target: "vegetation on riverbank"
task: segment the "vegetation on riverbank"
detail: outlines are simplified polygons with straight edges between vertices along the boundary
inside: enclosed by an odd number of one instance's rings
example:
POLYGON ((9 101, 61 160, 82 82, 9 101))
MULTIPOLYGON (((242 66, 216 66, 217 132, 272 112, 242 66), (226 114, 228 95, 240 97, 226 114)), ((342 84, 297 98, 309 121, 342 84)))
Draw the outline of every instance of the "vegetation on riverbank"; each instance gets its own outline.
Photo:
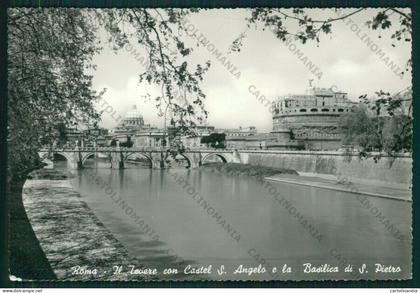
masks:
POLYGON ((38 179, 57 180, 62 180, 67 179, 73 177, 68 173, 61 172, 55 169, 38 169, 28 174, 27 178, 30 179, 38 179))
POLYGON ((201 169, 207 170, 213 172, 219 172, 226 173, 232 175, 246 176, 257 177, 262 177, 271 176, 277 174, 291 174, 298 175, 298 173, 294 170, 287 169, 262 166, 252 165, 248 164, 234 163, 209 163, 201 166, 201 169))

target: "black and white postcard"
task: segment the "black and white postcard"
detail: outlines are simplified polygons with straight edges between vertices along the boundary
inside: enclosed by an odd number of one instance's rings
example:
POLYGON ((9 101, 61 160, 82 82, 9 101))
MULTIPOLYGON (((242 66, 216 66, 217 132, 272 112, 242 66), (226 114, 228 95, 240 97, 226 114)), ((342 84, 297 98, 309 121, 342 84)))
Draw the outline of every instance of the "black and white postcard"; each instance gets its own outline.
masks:
POLYGON ((7 185, 9 204, 8 249, 9 277, 12 281, 283 281, 410 280, 413 276, 412 196, 413 164, 412 9, 407 7, 311 8, 297 7, 187 8, 146 8, 30 7, 16 6, 7 9, 7 185))

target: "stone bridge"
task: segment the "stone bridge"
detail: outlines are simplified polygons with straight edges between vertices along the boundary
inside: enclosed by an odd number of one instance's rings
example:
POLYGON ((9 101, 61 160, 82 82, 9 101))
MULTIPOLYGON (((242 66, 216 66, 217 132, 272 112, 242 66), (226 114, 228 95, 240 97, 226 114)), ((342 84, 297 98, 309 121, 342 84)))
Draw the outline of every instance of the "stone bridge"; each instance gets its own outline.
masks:
MULTIPOLYGON (((220 150, 210 149, 198 149, 196 150, 188 150, 182 155, 188 163, 188 167, 193 168, 198 167, 205 162, 212 155, 216 155, 224 162, 229 162, 256 165, 294 170, 302 174, 319 174, 363 182, 372 180, 393 185, 397 184, 412 185, 412 153, 407 153, 390 156, 386 154, 381 154, 382 158, 378 161, 371 159, 360 160, 358 152, 338 151, 306 151, 272 150, 255 150, 241 149, 237 150, 227 149, 220 150)), ((61 149, 42 150, 39 155, 47 160, 55 153, 63 156, 67 159, 69 168, 82 168, 87 159, 98 154, 105 154, 109 159, 111 168, 124 168, 124 162, 135 154, 139 154, 149 160, 151 167, 160 169, 170 167, 167 162, 169 148, 122 148, 116 147, 100 148, 61 149)), ((379 155, 373 153, 370 155, 379 155)))
MULTIPOLYGON (((151 147, 137 148, 109 147, 84 147, 86 148, 60 149, 56 148, 48 150, 44 149, 39 152, 39 156, 45 160, 51 159, 52 155, 62 155, 67 161, 67 166, 72 169, 81 169, 88 158, 96 157, 99 155, 107 157, 110 163, 110 168, 124 169, 124 162, 136 155, 140 155, 149 161, 152 168, 161 169, 166 168, 170 166, 170 154, 168 148, 155 148, 151 147)), ((241 163, 240 156, 237 150, 225 150, 203 149, 197 150, 188 150, 178 155, 183 157, 188 164, 187 168, 195 168, 200 166, 212 156, 217 156, 224 162, 232 162, 241 163)))

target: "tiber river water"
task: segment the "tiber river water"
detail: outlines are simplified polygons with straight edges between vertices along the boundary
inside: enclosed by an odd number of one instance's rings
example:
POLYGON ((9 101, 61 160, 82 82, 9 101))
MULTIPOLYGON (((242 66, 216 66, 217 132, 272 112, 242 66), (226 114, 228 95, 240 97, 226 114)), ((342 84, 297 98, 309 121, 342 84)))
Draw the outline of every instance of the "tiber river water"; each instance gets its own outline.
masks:
POLYGON ((404 235, 404 240, 397 239, 374 215, 357 200, 355 194, 281 183, 271 183, 279 190, 282 197, 288 200, 305 219, 315 227, 322 236, 321 240, 317 239, 255 179, 247 177, 231 176, 202 170, 172 169, 170 173, 166 170, 153 170, 127 162, 125 170, 112 170, 106 162, 89 160, 85 170, 78 171, 72 182, 83 198, 101 221, 127 249, 131 255, 139 259, 150 267, 155 267, 159 269, 177 267, 175 261, 185 260, 178 267, 181 276, 186 265, 196 268, 212 266, 210 274, 200 275, 190 274, 186 278, 199 279, 273 279, 268 272, 261 274, 232 274, 239 266, 256 268, 263 258, 269 264, 265 269, 270 270, 275 266, 280 272, 286 263, 293 272, 277 274, 276 279, 309 279, 402 278, 411 276, 411 203, 393 200, 369 197, 369 201, 404 235), (123 211, 105 191, 102 186, 92 181, 92 172, 112 186, 113 191, 129 205, 156 233, 155 238, 149 237, 142 232, 142 227, 123 211), (185 179, 238 234, 231 234, 214 217, 210 216, 170 174, 174 173, 185 179), (326 264, 339 267, 339 273, 304 273, 305 263, 310 263, 312 268, 326 264), (391 265, 400 273, 374 273, 377 263, 387 267, 391 265), (354 275, 343 272, 346 264, 353 265, 354 275), (218 275, 217 270, 223 264, 227 274, 218 275), (356 273, 363 265, 367 264, 363 274, 356 273), (241 239, 233 238, 239 234, 241 239))

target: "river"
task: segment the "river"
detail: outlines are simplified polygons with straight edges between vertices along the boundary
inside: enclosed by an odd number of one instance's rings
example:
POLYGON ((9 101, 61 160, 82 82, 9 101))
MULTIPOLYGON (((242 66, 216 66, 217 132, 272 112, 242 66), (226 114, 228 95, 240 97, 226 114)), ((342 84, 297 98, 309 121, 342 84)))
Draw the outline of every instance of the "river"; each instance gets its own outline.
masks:
POLYGON ((233 176, 201 170, 175 169, 169 170, 154 170, 127 162, 125 170, 111 170, 107 162, 88 160, 86 169, 77 171, 72 181, 73 186, 79 191, 85 201, 103 223, 126 248, 131 254, 151 267, 173 267, 183 259, 181 270, 188 265, 195 268, 211 266, 211 273, 203 275, 189 274, 186 278, 197 279, 249 279, 254 280, 273 279, 269 272, 274 267, 280 271, 289 266, 291 271, 277 274, 275 278, 286 280, 377 278, 406 278, 411 276, 411 203, 374 197, 368 199, 386 218, 404 234, 404 240, 398 239, 367 209, 357 200, 355 194, 283 183, 272 183, 280 193, 319 234, 314 236, 300 220, 271 196, 265 187, 254 178, 233 176), (116 195, 123 199, 136 214, 155 231, 155 237, 146 236, 137 222, 106 193, 103 186, 94 182, 88 172, 108 183, 116 195), (316 268, 326 264, 331 267, 338 266, 339 272, 304 273, 305 262, 316 268), (401 268, 401 273, 375 273, 376 263, 401 268), (244 268, 257 267, 263 260, 267 263, 265 273, 261 273, 261 268, 239 274, 232 274, 241 264, 244 268), (204 208, 190 194, 197 194, 217 212, 217 217, 204 208), (364 274, 343 272, 348 263, 356 273, 366 263, 364 274), (178 183, 175 178, 182 178, 189 185, 178 183), (223 264, 226 274, 216 272, 223 264))

